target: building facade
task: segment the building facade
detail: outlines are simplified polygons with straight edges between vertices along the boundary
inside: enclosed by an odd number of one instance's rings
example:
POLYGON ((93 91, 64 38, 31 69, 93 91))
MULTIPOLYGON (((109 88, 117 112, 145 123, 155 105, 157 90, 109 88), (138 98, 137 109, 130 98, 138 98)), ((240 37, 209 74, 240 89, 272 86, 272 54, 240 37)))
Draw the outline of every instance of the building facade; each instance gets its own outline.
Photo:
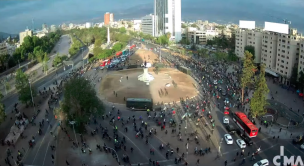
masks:
POLYGON ((246 46, 253 46, 255 49, 255 55, 254 63, 260 63, 261 61, 261 54, 262 42, 262 38, 263 34, 261 30, 258 29, 254 30, 237 29, 235 35, 236 40, 235 53, 238 57, 243 58, 244 58, 244 50, 246 46))
POLYGON ((8 51, 7 46, 5 42, 1 42, 3 43, 0 43, 0 56, 9 54, 8 51))
POLYGON ((104 25, 109 25, 114 22, 114 14, 112 13, 106 12, 104 15, 104 25))
POLYGON ((104 14, 104 25, 109 25, 110 23, 110 13, 108 12, 104 14))
POLYGON ((33 31, 28 29, 23 32, 20 32, 19 35, 19 40, 21 46, 23 42, 25 37, 29 36, 33 36, 33 31))
POLYGON ((181 39, 181 0, 154 0, 154 20, 156 20, 155 27, 155 35, 158 36, 165 35, 163 34, 170 33, 171 35, 171 40, 176 40, 174 41, 179 42, 181 39))
MULTIPOLYGON (((302 39, 300 43, 300 53, 299 60, 298 69, 298 73, 299 73, 302 71, 304 74, 304 39, 302 39)), ((300 76, 299 74, 297 75, 300 76)))
POLYGON ((290 81, 289 80, 292 74, 292 71, 294 67, 298 68, 298 72, 303 71, 304 63, 304 52, 302 36, 298 34, 296 29, 290 29, 288 34, 283 34, 274 32, 264 31, 257 29, 252 30, 238 29, 236 32, 236 45, 235 52, 237 56, 243 58, 244 56, 244 50, 245 46, 250 45, 255 46, 255 63, 261 63, 265 64, 266 70, 267 73, 275 76, 279 76, 279 79, 281 83, 289 85, 290 81))
POLYGON ((114 14, 112 13, 110 13, 110 23, 113 23, 114 21, 114 14))
POLYGON ((204 45, 207 44, 207 35, 206 31, 202 31, 198 30, 197 29, 192 27, 188 27, 187 30, 187 40, 192 44, 204 45))
POLYGON ((154 15, 150 14, 150 15, 145 16, 142 18, 141 25, 141 31, 142 33, 151 35, 151 36, 155 37, 155 19, 154 15))

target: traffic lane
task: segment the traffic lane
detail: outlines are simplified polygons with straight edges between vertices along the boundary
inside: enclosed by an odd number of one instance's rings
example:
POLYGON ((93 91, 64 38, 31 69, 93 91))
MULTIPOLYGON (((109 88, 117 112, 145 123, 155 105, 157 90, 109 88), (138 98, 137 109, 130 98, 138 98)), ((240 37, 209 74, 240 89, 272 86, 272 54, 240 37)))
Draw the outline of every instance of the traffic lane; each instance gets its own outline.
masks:
MULTIPOLYGON (((155 155, 151 155, 150 152, 150 148, 152 148, 155 146, 153 141, 151 145, 151 139, 149 144, 148 146, 145 142, 145 138, 135 138, 136 133, 135 131, 131 131, 133 130, 133 126, 130 124, 124 126, 128 127, 128 132, 126 132, 122 130, 119 129, 118 136, 119 134, 119 141, 122 140, 123 137, 125 137, 126 141, 126 147, 131 163, 144 163, 148 161, 150 159, 148 158, 162 159, 164 158, 158 154, 160 153, 155 152, 155 155), (131 146, 134 150, 133 153, 130 153, 130 150, 131 146), (140 155, 142 157, 137 157, 140 155)), ((126 153, 123 149, 119 150, 117 152, 119 155, 121 159, 124 153, 125 155, 126 153)), ((110 136, 112 135, 109 132, 110 136)))
MULTIPOLYGON (((42 135, 37 134, 35 136, 35 143, 32 148, 29 149, 26 156, 25 155, 24 163, 28 163, 32 165, 36 161, 37 157, 37 155, 41 149, 41 147, 43 147, 46 136, 47 137, 48 133, 46 132, 49 127, 50 127, 49 125, 45 125, 42 130, 42 135)), ((39 124, 37 121, 37 130, 36 134, 37 133, 39 128, 39 124)), ((29 135, 28 140, 32 139, 32 136, 30 136, 29 135)))

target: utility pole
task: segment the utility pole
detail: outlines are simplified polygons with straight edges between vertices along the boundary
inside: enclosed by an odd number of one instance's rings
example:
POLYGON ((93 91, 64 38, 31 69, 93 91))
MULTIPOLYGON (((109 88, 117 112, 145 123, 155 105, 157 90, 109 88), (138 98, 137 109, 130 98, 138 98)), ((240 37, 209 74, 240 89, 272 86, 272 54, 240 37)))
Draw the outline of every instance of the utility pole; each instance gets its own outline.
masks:
POLYGON ((84 65, 83 52, 83 47, 81 48, 82 52, 82 67, 84 70, 84 65))

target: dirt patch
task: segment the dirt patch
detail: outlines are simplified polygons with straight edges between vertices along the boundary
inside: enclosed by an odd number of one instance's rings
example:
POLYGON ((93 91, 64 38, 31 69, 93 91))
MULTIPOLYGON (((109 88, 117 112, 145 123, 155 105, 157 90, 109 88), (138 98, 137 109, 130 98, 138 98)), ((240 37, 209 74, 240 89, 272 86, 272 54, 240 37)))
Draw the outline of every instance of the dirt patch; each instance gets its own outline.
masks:
POLYGON ((110 102, 116 103, 120 103, 124 104, 126 98, 152 98, 154 103, 163 102, 165 103, 175 101, 179 101, 181 97, 192 97, 197 95, 197 91, 193 85, 197 83, 189 76, 175 69, 167 68, 160 69, 159 74, 154 73, 153 68, 149 68, 149 73, 154 76, 154 80, 148 86, 144 82, 138 81, 138 76, 143 73, 143 69, 132 69, 120 71, 113 72, 104 78, 103 79, 100 84, 100 94, 104 97, 110 102))
POLYGON ((138 65, 144 63, 146 61, 147 63, 151 63, 153 66, 153 63, 155 63, 159 61, 158 55, 157 55, 151 51, 149 50, 144 49, 140 49, 136 51, 134 55, 132 55, 129 59, 129 64, 133 65, 136 64, 138 65))

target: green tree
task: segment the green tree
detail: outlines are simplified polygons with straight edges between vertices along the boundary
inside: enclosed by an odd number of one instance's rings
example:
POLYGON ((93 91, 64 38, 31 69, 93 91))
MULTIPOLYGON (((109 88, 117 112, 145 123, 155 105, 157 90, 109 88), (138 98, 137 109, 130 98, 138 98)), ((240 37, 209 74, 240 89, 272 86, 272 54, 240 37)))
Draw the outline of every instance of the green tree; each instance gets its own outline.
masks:
POLYGON ((45 52, 43 51, 41 46, 38 46, 34 48, 34 52, 32 53, 34 53, 36 58, 39 63, 43 63, 42 62, 44 58, 45 52))
POLYGON ((206 45, 209 46, 213 46, 214 45, 214 41, 212 40, 207 40, 207 41, 206 45))
POLYGON ((202 49, 198 50, 198 55, 204 58, 209 57, 207 53, 209 51, 206 49, 202 49))
POLYGON ((187 28, 187 25, 182 23, 181 26, 183 28, 187 28))
POLYGON ((252 58, 254 61, 255 57, 255 50, 254 46, 250 45, 247 45, 246 47, 245 45, 244 52, 246 51, 250 52, 253 56, 252 58))
POLYGON ((291 84, 293 85, 297 85, 298 75, 298 69, 297 65, 293 65, 295 66, 293 67, 290 79, 291 84))
POLYGON ((254 82, 253 77, 255 73, 256 69, 256 66, 254 65, 252 57, 253 57, 251 53, 247 51, 245 51, 245 59, 244 59, 242 72, 241 79, 242 96, 242 101, 243 103, 244 95, 244 91, 246 87, 254 82))
MULTIPOLYGON (((16 72, 15 81, 15 86, 19 94, 19 100, 23 103, 28 105, 29 102, 31 102, 31 90, 29 80, 27 75, 20 69, 19 68, 16 72)), ((34 88, 32 87, 33 98, 36 94, 34 88)))
POLYGON ((63 62, 63 58, 61 56, 60 57, 58 53, 53 60, 52 66, 55 67, 56 67, 63 62))
POLYGON ((123 49, 123 44, 118 42, 118 43, 115 44, 112 48, 115 52, 120 51, 121 51, 122 47, 123 49))
POLYGON ((48 69, 48 64, 49 58, 47 54, 48 53, 45 53, 42 63, 43 70, 47 75, 48 69))
POLYGON ((227 58, 227 54, 224 52, 219 51, 215 52, 215 58, 218 60, 223 60, 227 58))
POLYGON ((121 27, 119 30, 119 32, 125 34, 126 32, 126 31, 125 27, 121 27))
POLYGON ((265 77, 265 66, 263 63, 260 68, 260 73, 257 79, 255 87, 256 87, 256 89, 250 101, 250 111, 252 116, 254 117, 261 116, 265 115, 267 111, 266 111, 265 107, 268 103, 266 100, 266 96, 269 92, 265 77))
MULTIPOLYGON (((3 103, 0 103, 0 124, 5 121, 6 118, 5 107, 3 103)), ((0 93, 0 99, 2 102, 3 97, 2 93, 0 93)))
POLYGON ((189 45, 190 43, 190 42, 187 38, 183 38, 180 40, 180 44, 185 45, 189 45))
POLYGON ((67 119, 70 121, 71 120, 76 121, 75 129, 79 131, 80 132, 84 131, 85 125, 88 121, 90 116, 93 115, 100 115, 103 113, 104 109, 103 103, 101 101, 96 95, 96 92, 94 88, 90 83, 89 81, 81 77, 79 78, 74 78, 70 79, 66 84, 65 82, 63 93, 64 91, 64 98, 62 104, 62 111, 67 115, 67 119))

